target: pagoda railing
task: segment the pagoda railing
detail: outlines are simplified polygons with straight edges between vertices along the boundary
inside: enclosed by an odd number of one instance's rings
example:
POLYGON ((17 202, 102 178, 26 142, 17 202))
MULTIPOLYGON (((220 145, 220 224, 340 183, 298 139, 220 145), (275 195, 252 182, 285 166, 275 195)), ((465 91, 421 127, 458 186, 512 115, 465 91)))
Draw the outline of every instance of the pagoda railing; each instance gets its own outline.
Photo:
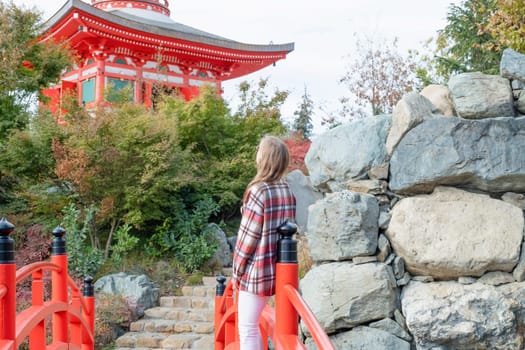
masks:
POLYGON ((15 227, 3 217, 0 221, 0 350, 17 350, 28 338, 30 350, 60 350, 64 349, 79 350, 94 350, 94 342, 95 305, 93 282, 92 277, 86 277, 82 295, 77 286, 68 273, 68 257, 66 252, 65 231, 59 226, 53 232, 54 238, 52 242, 50 262, 38 262, 27 265, 16 270, 14 246, 14 240, 9 236, 15 227), (17 302, 16 298, 17 286, 31 276, 31 305, 25 309, 17 313, 17 302), (51 272, 51 297, 48 301, 44 296, 44 272, 51 272), (50 322, 50 334, 48 334, 48 322, 50 322))
MULTIPOLYGON (((280 238, 278 244, 278 259, 276 267, 276 283, 275 308, 267 305, 263 310, 260 320, 260 328, 263 336, 264 348, 268 350, 268 338, 272 340, 275 350, 286 350, 307 349, 299 337, 298 329, 299 323, 299 316, 307 328, 319 350, 336 350, 328 336, 298 292, 298 275, 297 242, 291 238, 296 233, 297 229, 295 225, 288 223, 279 228, 280 238)), ((217 281, 215 307, 215 335, 214 350, 232 350, 239 349, 239 340, 237 328, 237 306, 231 280, 226 284, 225 276, 218 276, 217 281)))

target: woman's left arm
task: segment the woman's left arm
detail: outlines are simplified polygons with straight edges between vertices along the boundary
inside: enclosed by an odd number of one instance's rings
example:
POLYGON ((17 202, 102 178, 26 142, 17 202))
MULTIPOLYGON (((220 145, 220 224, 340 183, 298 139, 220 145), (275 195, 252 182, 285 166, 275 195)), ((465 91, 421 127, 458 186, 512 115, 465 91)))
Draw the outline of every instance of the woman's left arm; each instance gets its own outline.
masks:
POLYGON ((263 199, 260 192, 254 193, 250 191, 246 202, 244 206, 241 222, 238 234, 234 253, 233 270, 233 276, 234 280, 238 280, 244 274, 247 262, 252 259, 262 234, 264 216, 263 199))

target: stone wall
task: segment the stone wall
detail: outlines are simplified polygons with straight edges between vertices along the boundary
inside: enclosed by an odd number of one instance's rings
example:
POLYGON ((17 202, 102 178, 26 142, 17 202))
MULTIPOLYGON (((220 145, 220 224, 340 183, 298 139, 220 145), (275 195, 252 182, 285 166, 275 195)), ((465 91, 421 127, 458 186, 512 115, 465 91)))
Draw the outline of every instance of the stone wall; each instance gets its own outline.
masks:
MULTIPOLYGON (((431 86, 419 93, 409 93, 396 105, 392 114, 357 120, 331 130, 315 139, 305 159, 313 191, 323 192, 308 208, 305 232, 314 266, 300 282, 301 293, 338 349, 523 349, 525 332, 525 251, 524 247, 525 169, 525 56, 507 49, 503 56, 499 77, 470 72, 450 78, 448 86, 431 86)), ((303 326, 308 350, 316 348, 303 326)))

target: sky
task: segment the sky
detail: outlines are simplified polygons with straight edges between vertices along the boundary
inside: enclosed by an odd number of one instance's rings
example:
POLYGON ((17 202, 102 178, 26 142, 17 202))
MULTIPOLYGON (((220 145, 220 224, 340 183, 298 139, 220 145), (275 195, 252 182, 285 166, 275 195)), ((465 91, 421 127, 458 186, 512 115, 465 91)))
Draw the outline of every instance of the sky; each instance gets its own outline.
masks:
MULTIPOLYGON (((285 121, 292 121, 306 89, 314 103, 315 111, 313 119, 314 133, 322 133, 321 117, 340 108, 339 98, 348 94, 346 89, 338 80, 348 71, 349 55, 355 47, 355 38, 364 35, 382 38, 390 42, 397 37, 399 53, 405 53, 410 49, 421 49, 423 40, 436 36, 437 30, 444 28, 450 3, 459 3, 459 0, 273 0, 197 0, 193 1, 169 0, 172 20, 240 42, 256 44, 279 44, 293 42, 296 47, 285 60, 278 61, 275 66, 270 66, 260 71, 244 77, 223 82, 224 97, 234 108, 240 82, 247 81, 256 84, 260 78, 269 78, 270 92, 276 89, 289 91, 290 95, 281 110, 285 121)), ((14 0, 15 4, 33 7, 42 12, 44 20, 50 17, 67 1, 63 0, 14 0)))

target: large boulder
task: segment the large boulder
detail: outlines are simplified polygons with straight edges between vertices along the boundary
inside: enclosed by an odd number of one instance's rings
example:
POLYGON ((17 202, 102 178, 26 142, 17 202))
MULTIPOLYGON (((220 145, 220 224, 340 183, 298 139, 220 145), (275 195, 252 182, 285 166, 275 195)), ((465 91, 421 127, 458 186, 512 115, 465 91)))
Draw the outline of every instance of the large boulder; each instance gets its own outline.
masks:
POLYGON ((126 298, 134 310, 134 314, 138 317, 142 317, 145 310, 158 305, 159 301, 159 288, 144 275, 131 275, 121 272, 122 273, 113 274, 102 277, 95 282, 94 287, 96 293, 104 292, 104 293, 120 295, 126 298))
POLYGON ((310 270, 300 282, 300 288, 302 296, 322 326, 328 334, 347 329, 367 322, 384 319, 392 316, 398 305, 398 291, 391 267, 382 263, 371 263, 356 265, 349 263, 337 262, 316 266, 310 270))
POLYGON ((451 77, 448 84, 457 113, 460 117, 468 119, 478 119, 500 117, 509 117, 514 116, 513 97, 512 91, 509 79, 494 75, 488 75, 477 72, 471 73, 464 73, 451 77))
MULTIPOLYGON (((349 331, 339 333, 329 338, 336 349, 353 350, 373 350, 410 350, 410 343, 399 338, 386 331, 364 326, 358 326, 349 331)), ((309 337, 305 343, 307 350, 316 350, 318 349, 309 337)))
POLYGON ((432 84, 427 86, 421 90, 420 94, 425 97, 437 108, 437 112, 445 116, 450 117, 455 116, 456 114, 450 91, 447 86, 432 84))
POLYGON ((472 120, 440 117, 426 120, 408 132, 399 143, 393 152, 390 163, 390 189, 398 193, 409 194, 431 192, 434 187, 441 184, 475 188, 490 192, 525 192, 525 117, 472 120))
POLYGON ((432 103, 426 97, 414 92, 404 95, 403 97, 396 105, 393 110, 392 117, 392 125, 387 136, 386 145, 387 152, 390 156, 394 148, 406 133, 407 132, 419 124, 425 119, 431 118, 436 109, 432 103))
POLYGON ((375 254, 378 242, 378 228, 379 206, 375 197, 371 195, 348 191, 343 191, 332 194, 310 206, 307 233, 310 249, 310 255, 314 261, 333 261, 348 260, 356 256, 363 256, 375 254))
POLYGON ((463 276, 480 276, 487 271, 500 271, 511 272, 519 259, 524 229, 524 220, 522 210, 512 205, 485 195, 471 193, 453 188, 439 187, 430 195, 423 195, 401 199, 394 207, 390 223, 386 232, 395 254, 404 259, 406 269, 413 275, 429 275, 443 280, 463 276))
POLYGON ((511 80, 518 80, 525 83, 525 55, 517 52, 511 49, 505 49, 503 52, 502 58, 500 62, 500 72, 501 76, 511 80))
POLYGON ((233 250, 224 232, 220 227, 220 226, 214 223, 212 223, 207 226, 213 233, 218 245, 214 256, 206 263, 210 266, 228 267, 231 266, 233 258, 232 251, 233 250))
POLYGON ((314 189, 308 176, 304 175, 300 170, 295 170, 286 175, 286 180, 290 187, 296 199, 296 223, 299 227, 299 233, 305 233, 308 220, 308 207, 323 198, 323 194, 320 192, 314 189))
POLYGON ((518 328, 512 302, 496 287, 478 283, 465 285, 450 281, 446 282, 423 283, 411 281, 403 290, 401 296, 402 309, 406 319, 407 326, 414 337, 417 349, 425 350, 436 349, 485 349, 514 350, 523 349, 523 337, 518 328))
POLYGON ((305 163, 308 169, 313 186, 327 192, 333 192, 342 190, 346 188, 346 183, 350 181, 367 178, 370 170, 384 165, 387 155, 385 145, 386 139, 391 123, 391 115, 381 115, 368 118, 351 121, 347 124, 332 129, 314 139, 305 157, 305 163))

